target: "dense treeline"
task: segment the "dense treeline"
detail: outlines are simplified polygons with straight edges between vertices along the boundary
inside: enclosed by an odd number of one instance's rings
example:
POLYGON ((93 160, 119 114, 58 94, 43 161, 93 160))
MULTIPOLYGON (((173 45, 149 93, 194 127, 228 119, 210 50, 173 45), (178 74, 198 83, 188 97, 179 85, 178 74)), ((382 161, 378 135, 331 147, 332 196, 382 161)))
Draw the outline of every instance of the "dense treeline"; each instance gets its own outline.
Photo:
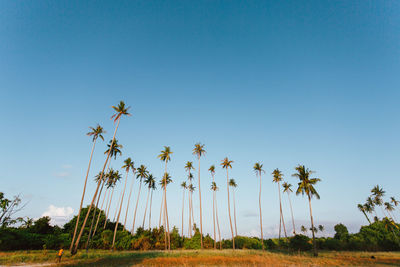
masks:
MULTIPOLYGON (((77 215, 62 227, 50 226, 50 217, 43 217, 33 222, 29 220, 18 227, 0 227, 0 250, 54 249, 62 247, 66 248, 70 244, 76 222, 77 215)), ((363 226, 358 233, 350 234, 343 224, 335 225, 335 237, 319 237, 315 239, 319 249, 326 250, 396 251, 400 250, 398 225, 394 226, 384 219, 367 226, 363 226)), ((164 227, 145 230, 139 226, 134 235, 127 231, 119 223, 115 247, 119 250, 160 250, 165 249, 164 242, 164 227)), ((287 238, 264 240, 264 247, 269 250, 307 251, 312 249, 312 241, 308 236, 302 234, 287 238)), ((115 223, 108 221, 105 228, 100 227, 88 245, 87 239, 90 228, 86 227, 80 243, 80 248, 110 249, 112 245, 115 223)), ((173 227, 170 234, 171 249, 200 249, 201 243, 201 237, 199 229, 194 225, 195 233, 191 238, 181 237, 178 228, 173 227)), ((236 236, 235 240, 236 248, 243 249, 262 249, 261 238, 255 237, 236 236)), ((214 240, 206 234, 203 238, 203 247, 211 250, 214 246, 214 240)), ((232 239, 217 242, 217 248, 232 248, 232 239)), ((84 207, 78 224, 82 224, 88 209, 84 207)), ((101 215, 100 224, 105 222, 104 211, 97 210, 101 215)))

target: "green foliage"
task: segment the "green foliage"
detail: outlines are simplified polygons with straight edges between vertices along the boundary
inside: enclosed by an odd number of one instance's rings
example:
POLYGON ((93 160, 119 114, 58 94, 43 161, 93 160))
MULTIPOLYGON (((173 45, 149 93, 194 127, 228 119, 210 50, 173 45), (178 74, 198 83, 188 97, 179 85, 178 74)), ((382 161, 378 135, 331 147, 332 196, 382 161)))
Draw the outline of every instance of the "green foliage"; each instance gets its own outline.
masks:
POLYGON ((343 241, 347 241, 349 237, 349 233, 347 227, 341 223, 334 226, 335 233, 334 238, 343 241))
POLYGON ((310 238, 304 235, 299 234, 289 238, 289 248, 296 251, 307 251, 312 249, 312 244, 310 238))

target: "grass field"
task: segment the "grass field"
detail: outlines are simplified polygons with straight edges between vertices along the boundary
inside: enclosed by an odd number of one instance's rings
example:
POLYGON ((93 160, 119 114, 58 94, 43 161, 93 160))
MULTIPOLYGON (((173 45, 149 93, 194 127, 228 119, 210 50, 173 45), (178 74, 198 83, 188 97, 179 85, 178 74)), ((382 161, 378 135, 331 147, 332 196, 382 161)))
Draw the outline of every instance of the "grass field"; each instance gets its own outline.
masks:
POLYGON ((291 254, 279 252, 266 252, 251 250, 238 250, 234 251, 230 250, 216 251, 211 250, 197 251, 177 251, 167 252, 159 251, 139 252, 135 251, 129 252, 113 252, 102 250, 95 250, 88 253, 80 252, 72 258, 68 252, 63 256, 62 264, 55 264, 55 259, 56 251, 36 251, 0 252, 0 265, 8 265, 15 266, 19 265, 40 266, 143 266, 252 266, 362 266, 400 266, 400 252, 320 252, 319 257, 315 258, 307 253, 297 253, 291 254), (375 259, 371 258, 373 255, 375 259))

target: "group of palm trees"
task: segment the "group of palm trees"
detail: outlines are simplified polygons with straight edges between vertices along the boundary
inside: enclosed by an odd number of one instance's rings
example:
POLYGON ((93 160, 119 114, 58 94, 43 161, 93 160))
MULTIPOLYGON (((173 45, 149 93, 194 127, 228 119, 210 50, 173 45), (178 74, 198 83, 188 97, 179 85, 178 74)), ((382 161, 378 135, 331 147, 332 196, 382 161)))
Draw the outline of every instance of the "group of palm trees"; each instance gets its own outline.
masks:
POLYGON ((392 225, 397 220, 394 214, 395 209, 399 207, 400 202, 395 199, 395 197, 390 197, 389 201, 384 202, 383 198, 384 198, 386 192, 378 184, 371 189, 371 195, 367 197, 365 204, 358 204, 357 206, 361 213, 362 212, 370 225, 372 223, 368 214, 373 218, 373 221, 378 221, 379 217, 377 211, 377 207, 381 208, 382 215, 382 219, 387 219, 392 225))
MULTIPOLYGON (((93 208, 93 214, 89 233, 86 244, 88 250, 91 241, 96 232, 102 212, 96 215, 102 194, 104 192, 100 210, 102 210, 105 202, 104 214, 105 218, 104 228, 111 217, 110 210, 115 187, 122 176, 118 171, 110 167, 112 158, 116 159, 117 155, 121 155, 121 150, 123 146, 119 144, 116 135, 121 119, 126 116, 130 116, 129 109, 121 100, 118 106, 112 107, 116 113, 111 117, 114 121, 115 127, 114 134, 108 145, 108 149, 104 152, 106 158, 102 169, 95 178, 97 186, 82 224, 79 225, 82 208, 85 195, 88 177, 97 138, 104 140, 103 136, 105 132, 101 126, 90 127, 91 131, 87 135, 92 137, 93 144, 87 170, 78 214, 70 248, 71 254, 76 254, 83 233, 88 221, 89 215, 93 208)), ((118 205, 113 218, 115 225, 112 246, 113 250, 115 247, 116 235, 121 217, 121 213, 124 202, 129 173, 132 172, 133 176, 139 179, 139 186, 133 218, 133 225, 130 232, 134 233, 136 221, 136 214, 143 182, 147 187, 147 199, 142 225, 144 229, 147 215, 148 205, 150 197, 150 206, 148 216, 149 229, 151 225, 151 212, 153 192, 156 188, 156 179, 154 175, 149 173, 146 166, 141 165, 136 169, 132 158, 127 158, 122 168, 125 172, 124 186, 118 200, 118 205)), ((167 187, 172 181, 171 177, 167 171, 167 167, 173 153, 169 147, 165 146, 158 157, 165 165, 164 173, 160 182, 163 192, 160 209, 159 226, 164 228, 165 249, 171 249, 171 243, 167 199, 167 187)), ((312 171, 302 165, 295 167, 296 172, 292 176, 299 178, 296 194, 306 195, 309 202, 311 225, 314 247, 314 253, 317 254, 315 244, 314 223, 312 213, 311 199, 314 195, 319 200, 319 195, 314 187, 320 178, 311 178, 312 171)), ((183 193, 182 208, 182 238, 184 234, 184 218, 185 196, 187 191, 188 211, 188 237, 191 238, 195 227, 193 205, 193 192, 195 191, 193 171, 195 170, 193 162, 188 161, 184 167, 188 174, 187 181, 182 182, 183 193)), ((235 238, 237 234, 235 195, 236 181, 228 176, 233 162, 226 157, 221 162, 221 167, 226 170, 227 193, 229 222, 232 236, 232 246, 235 250, 235 238), (231 208, 231 192, 233 197, 234 223, 232 223, 231 208)), ((218 231, 218 237, 221 249, 221 235, 218 214, 217 195, 218 187, 215 181, 215 164, 208 168, 212 178, 211 187, 213 194, 213 217, 214 249, 217 245, 216 227, 218 231)), ((201 158, 206 153, 204 144, 198 143, 194 145, 193 154, 198 160, 199 223, 200 227, 200 245, 203 249, 203 225, 200 171, 201 158)), ((281 226, 287 238, 287 233, 282 210, 281 191, 281 183, 283 179, 283 174, 278 168, 272 172, 273 182, 277 183, 279 194, 280 217, 279 238, 281 238, 281 226)), ((263 163, 254 163, 253 169, 260 181, 259 194, 261 240, 264 240, 263 234, 261 206, 261 188, 263 169, 263 163)), ((283 193, 287 193, 292 217, 293 234, 296 234, 290 195, 292 185, 283 181, 283 193)), ((126 206, 123 228, 125 231, 134 180, 133 178, 131 185, 126 206)), ((263 249, 265 244, 261 241, 263 249)))

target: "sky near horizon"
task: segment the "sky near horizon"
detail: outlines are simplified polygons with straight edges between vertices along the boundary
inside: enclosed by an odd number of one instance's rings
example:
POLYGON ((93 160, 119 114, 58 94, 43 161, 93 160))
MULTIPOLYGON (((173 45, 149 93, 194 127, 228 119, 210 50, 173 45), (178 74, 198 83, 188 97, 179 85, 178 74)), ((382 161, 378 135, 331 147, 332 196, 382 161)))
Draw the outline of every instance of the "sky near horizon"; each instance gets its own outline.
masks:
MULTIPOLYGON (((114 126, 110 118, 113 114, 111 107, 123 99, 131 108, 132 117, 122 118, 117 135, 118 142, 123 144, 122 155, 112 162, 113 168, 120 169, 125 158, 132 157, 136 165, 145 164, 156 177, 161 178, 164 166, 157 157, 163 146, 170 146, 173 152, 172 159, 168 166, 173 182, 168 188, 169 222, 181 228, 181 211, 182 191, 179 184, 187 178, 183 166, 187 160, 193 161, 196 168, 195 182, 198 189, 197 160, 192 154, 193 145, 198 142, 205 144, 206 154, 201 160, 201 180, 204 232, 212 233, 212 196, 210 189, 211 178, 207 170, 211 164, 217 165, 218 205, 223 236, 230 236, 227 209, 226 174, 218 165, 225 156, 234 161, 230 176, 237 181, 236 199, 238 234, 259 235, 258 200, 258 181, 252 169, 255 162, 263 162, 266 173, 263 177, 262 196, 264 231, 267 237, 276 236, 279 223, 278 185, 272 183, 272 171, 276 168, 282 170, 285 180, 294 185, 298 183, 291 175, 298 164, 307 165, 322 181, 316 186, 322 199, 312 201, 315 223, 325 225, 327 233, 332 233, 334 224, 341 222, 349 226, 351 231, 357 231, 367 221, 357 209, 357 203, 363 203, 374 185, 380 184, 390 196, 400 197, 399 161, 400 69, 400 3, 396 1, 87 1, 0 1, 0 99, 2 152, 0 156, 0 190, 10 197, 19 193, 28 205, 19 215, 37 218, 45 214, 53 217, 53 223, 61 224, 77 213, 92 142, 86 135, 89 126, 102 125, 107 132, 106 141, 111 138, 114 126)), ((95 187, 93 176, 99 172, 105 158, 106 143, 98 140, 89 177, 88 196, 93 194, 95 187)), ((306 198, 291 194, 297 227, 309 224, 309 212, 306 198)), ((152 224, 158 223, 161 195, 159 190, 154 194, 152 224)), ((137 221, 141 224, 147 191, 142 188, 137 221)), ((290 213, 286 195, 282 195, 286 226, 291 229, 290 213)), ((198 223, 198 190, 194 194, 195 218, 198 223)), ((134 201, 131 201, 128 229, 132 222, 134 201)), ((138 185, 136 180, 132 199, 137 197, 138 185)), ((122 182, 116 189, 121 192, 122 182)))

